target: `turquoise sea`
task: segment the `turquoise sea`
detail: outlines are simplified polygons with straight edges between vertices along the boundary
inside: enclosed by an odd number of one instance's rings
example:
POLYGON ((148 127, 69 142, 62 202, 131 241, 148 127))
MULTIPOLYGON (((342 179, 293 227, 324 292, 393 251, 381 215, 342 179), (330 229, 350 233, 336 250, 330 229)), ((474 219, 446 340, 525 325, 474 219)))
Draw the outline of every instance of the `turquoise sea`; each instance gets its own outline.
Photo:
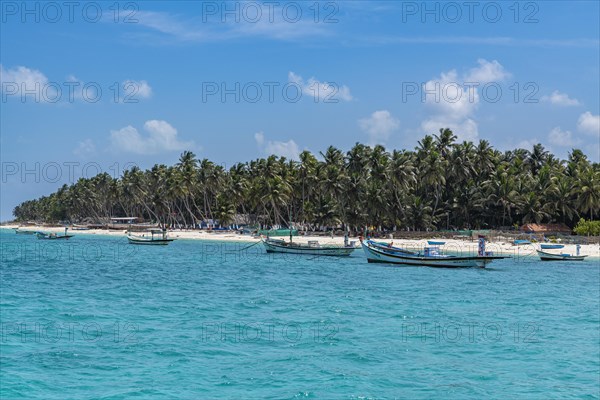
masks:
POLYGON ((499 260, 486 269, 452 270, 367 264, 361 250, 346 259, 267 255, 260 245, 242 250, 249 245, 179 240, 168 246, 131 246, 124 239, 80 234, 65 243, 43 241, 1 230, 1 306, 0 399, 117 399, 140 398, 173 399, 283 399, 306 398, 339 399, 564 399, 597 399, 600 395, 600 270, 598 259, 579 263, 541 263, 532 258, 499 260))

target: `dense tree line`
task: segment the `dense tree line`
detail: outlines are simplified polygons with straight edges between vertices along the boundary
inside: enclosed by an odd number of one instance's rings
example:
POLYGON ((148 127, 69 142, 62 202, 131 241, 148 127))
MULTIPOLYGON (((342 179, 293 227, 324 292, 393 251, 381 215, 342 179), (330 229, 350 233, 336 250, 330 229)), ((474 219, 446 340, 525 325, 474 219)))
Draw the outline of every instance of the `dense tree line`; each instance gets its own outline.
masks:
POLYGON ((331 146, 319 158, 307 151, 301 152, 298 162, 275 156, 234 165, 228 170, 206 159, 199 161, 192 152, 184 152, 175 166, 156 165, 149 170, 130 169, 117 180, 105 173, 64 186, 51 195, 22 203, 13 210, 18 221, 106 221, 108 217, 135 216, 172 226, 192 226, 202 220, 215 219, 225 226, 238 214, 248 215, 254 223, 286 225, 292 221, 310 226, 347 224, 351 227, 372 226, 401 229, 449 229, 498 227, 531 222, 563 222, 573 227, 580 218, 595 219, 600 212, 600 165, 589 161, 582 151, 573 149, 567 160, 560 160, 545 150, 540 143, 531 150, 519 149, 503 152, 493 149, 487 141, 457 143, 452 131, 442 128, 438 134, 425 136, 414 150, 387 150, 379 145, 371 147, 358 143, 346 153, 331 146))

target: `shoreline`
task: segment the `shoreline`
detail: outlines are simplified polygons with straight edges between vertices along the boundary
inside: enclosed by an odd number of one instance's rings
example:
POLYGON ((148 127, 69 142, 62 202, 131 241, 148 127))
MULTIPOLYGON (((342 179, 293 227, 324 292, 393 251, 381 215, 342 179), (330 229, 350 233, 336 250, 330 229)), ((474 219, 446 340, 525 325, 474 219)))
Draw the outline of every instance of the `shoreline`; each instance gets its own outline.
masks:
MULTIPOLYGON (((169 230, 169 237, 175 239, 203 241, 213 242, 217 241, 235 243, 254 243, 259 241, 257 237, 228 232, 224 233, 218 232, 178 230, 169 230)), ((486 250, 501 255, 520 257, 537 257, 535 250, 539 247, 535 244, 523 246, 517 246, 505 241, 486 242, 486 250)), ((464 253, 477 253, 478 242, 470 239, 441 239, 446 243, 440 248, 445 251, 464 253)), ((344 243, 344 237, 312 236, 294 236, 293 240, 299 243, 305 243, 312 239, 318 241, 322 244, 333 244, 340 245, 344 243)), ((92 229, 88 230, 70 230, 69 233, 75 235, 93 235, 113 237, 125 237, 125 231, 114 231, 102 229, 92 229)), ((421 249, 427 245, 427 240, 439 239, 433 234, 426 239, 413 240, 407 239, 394 239, 393 244, 410 249, 421 249)), ((580 255, 586 255, 591 259, 600 259, 600 244, 581 244, 580 255)), ((60 233, 64 232, 64 227, 26 226, 24 230, 42 231, 60 233)), ((576 244, 565 244, 561 252, 576 254, 576 244)), ((20 226, 15 224, 0 226, 4 230, 12 230, 20 226)), ((355 241, 355 245, 359 244, 359 237, 350 237, 349 241, 355 241)), ((388 243, 391 239, 377 239, 388 243)), ((285 240, 289 237, 280 237, 285 240)))

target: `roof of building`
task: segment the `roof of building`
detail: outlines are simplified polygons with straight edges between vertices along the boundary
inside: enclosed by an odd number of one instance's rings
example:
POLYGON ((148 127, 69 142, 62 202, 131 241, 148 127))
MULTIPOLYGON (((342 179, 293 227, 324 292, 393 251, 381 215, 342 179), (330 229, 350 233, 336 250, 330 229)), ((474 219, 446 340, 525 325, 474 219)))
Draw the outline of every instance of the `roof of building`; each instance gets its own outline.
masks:
POLYGON ((541 233, 546 232, 560 232, 571 233, 572 229, 566 225, 562 223, 544 224, 529 223, 524 225, 519 229, 526 232, 537 232, 541 233))

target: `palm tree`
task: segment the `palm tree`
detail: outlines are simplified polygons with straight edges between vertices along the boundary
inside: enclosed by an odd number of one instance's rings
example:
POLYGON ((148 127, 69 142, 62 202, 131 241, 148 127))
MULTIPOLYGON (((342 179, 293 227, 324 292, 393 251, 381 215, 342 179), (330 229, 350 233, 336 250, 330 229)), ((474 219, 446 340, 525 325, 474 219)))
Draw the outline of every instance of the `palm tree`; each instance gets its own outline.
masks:
POLYGON ((257 224, 287 224, 296 221, 313 230, 317 224, 332 226, 342 223, 358 229, 366 224, 388 229, 402 228, 425 229, 459 227, 495 227, 518 222, 561 221, 572 226, 579 217, 598 218, 600 206, 600 165, 591 162, 581 150, 574 149, 563 162, 538 144, 530 151, 519 149, 499 153, 486 141, 457 143, 455 134, 450 129, 440 129, 439 133, 423 137, 414 150, 387 150, 381 145, 371 147, 358 143, 345 153, 332 146, 326 149, 320 161, 309 151, 302 151, 299 161, 273 156, 236 164, 228 170, 207 159, 199 161, 191 151, 183 152, 175 166, 155 165, 145 172, 136 167, 126 171, 117 180, 106 174, 80 179, 72 185, 60 187, 55 193, 19 204, 13 211, 18 220, 56 221, 61 220, 82 221, 89 219, 104 221, 113 216, 136 216, 169 226, 194 226, 198 220, 215 219, 226 225, 240 212, 257 224))
POLYGON ((589 213, 591 221, 594 219, 594 211, 600 210, 600 170, 589 167, 580 173, 580 178, 576 183, 573 194, 578 198, 576 202, 579 209, 584 213, 589 213))

